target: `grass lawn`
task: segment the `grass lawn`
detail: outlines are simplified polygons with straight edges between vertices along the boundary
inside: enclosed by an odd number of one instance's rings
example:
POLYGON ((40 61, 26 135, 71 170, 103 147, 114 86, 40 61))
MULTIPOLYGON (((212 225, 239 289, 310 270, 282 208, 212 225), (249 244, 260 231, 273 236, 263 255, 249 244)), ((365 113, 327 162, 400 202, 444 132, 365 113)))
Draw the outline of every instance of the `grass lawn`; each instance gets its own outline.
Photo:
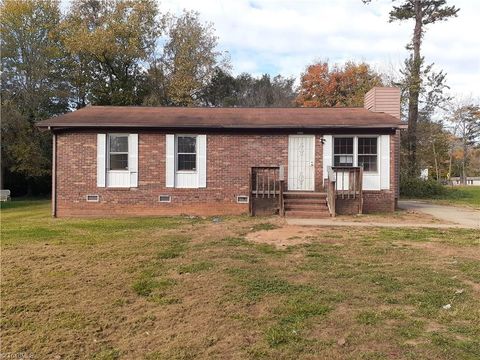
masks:
POLYGON ((77 219, 52 219, 49 215, 49 202, 11 202, 1 210, 2 239, 1 260, 1 353, 23 353, 36 359, 195 359, 199 358, 242 359, 475 359, 480 353, 480 234, 474 230, 379 229, 353 228, 305 228, 304 232, 311 232, 309 243, 279 249, 271 245, 245 241, 245 235, 251 232, 278 231, 279 219, 238 217, 224 218, 219 222, 208 219, 175 218, 77 219))
POLYGON ((449 186, 445 187, 446 191, 444 195, 434 197, 433 200, 437 201, 441 203, 450 204, 466 205, 471 206, 476 208, 480 208, 480 186, 457 186, 453 187, 449 186))

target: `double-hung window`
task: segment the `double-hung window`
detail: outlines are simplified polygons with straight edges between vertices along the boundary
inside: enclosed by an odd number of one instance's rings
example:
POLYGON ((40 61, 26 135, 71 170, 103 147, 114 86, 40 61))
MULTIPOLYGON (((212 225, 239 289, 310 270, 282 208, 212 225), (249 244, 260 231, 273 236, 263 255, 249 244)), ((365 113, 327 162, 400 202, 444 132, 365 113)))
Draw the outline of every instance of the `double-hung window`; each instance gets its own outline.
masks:
POLYGON ((176 145, 177 143, 177 171, 193 171, 193 172, 197 170, 197 136, 178 135, 176 145))
POLYGON ((108 134, 108 170, 129 170, 128 157, 128 134, 108 134))
POLYGON ((377 141, 377 137, 358 137, 358 166, 363 167, 363 170, 367 172, 376 172, 378 169, 377 141))
POLYGON ((97 133, 97 187, 128 188, 138 187, 138 134, 134 133, 97 133))
POLYGON ((353 141, 354 139, 351 137, 334 137, 334 166, 354 166, 354 155, 353 148, 354 150, 353 141))
POLYGON ((334 137, 334 145, 333 162, 334 166, 348 166, 346 167, 357 166, 362 167, 365 172, 378 172, 378 137, 371 137, 353 136, 351 137, 334 137))

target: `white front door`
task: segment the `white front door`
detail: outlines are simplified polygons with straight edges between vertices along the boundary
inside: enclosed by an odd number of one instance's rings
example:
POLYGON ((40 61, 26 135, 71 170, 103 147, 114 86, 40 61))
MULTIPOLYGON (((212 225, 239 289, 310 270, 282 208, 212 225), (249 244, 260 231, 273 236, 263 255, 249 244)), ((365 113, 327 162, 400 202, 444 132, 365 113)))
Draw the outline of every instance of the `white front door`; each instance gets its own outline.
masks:
POLYGON ((315 135, 289 135, 288 152, 288 190, 297 191, 314 191, 315 185, 314 173, 315 145, 315 135))

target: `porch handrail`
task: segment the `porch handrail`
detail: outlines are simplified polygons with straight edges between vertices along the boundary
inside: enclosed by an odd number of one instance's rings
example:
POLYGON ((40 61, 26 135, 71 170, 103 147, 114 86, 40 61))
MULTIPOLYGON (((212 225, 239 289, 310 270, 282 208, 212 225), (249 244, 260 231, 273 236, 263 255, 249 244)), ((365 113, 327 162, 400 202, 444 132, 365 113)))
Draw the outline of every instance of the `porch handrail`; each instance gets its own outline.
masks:
POLYGON ((327 198, 329 203, 335 204, 337 198, 358 200, 359 207, 357 212, 361 215, 363 207, 363 167, 342 166, 327 167, 328 173, 328 189, 329 193, 327 198))
POLYGON ((335 174, 331 166, 327 166, 327 203, 330 215, 335 218, 336 212, 336 179, 335 174))
POLYGON ((285 170, 283 165, 280 165, 279 168, 279 215, 283 217, 284 215, 285 217, 285 207, 284 194, 285 170))
POLYGON ((284 167, 281 165, 277 166, 257 166, 249 168, 249 194, 250 198, 249 205, 250 214, 253 215, 253 199, 259 199, 257 198, 267 199, 271 198, 273 201, 277 201, 277 209, 280 215, 284 216, 284 197, 283 193, 284 189, 284 167))

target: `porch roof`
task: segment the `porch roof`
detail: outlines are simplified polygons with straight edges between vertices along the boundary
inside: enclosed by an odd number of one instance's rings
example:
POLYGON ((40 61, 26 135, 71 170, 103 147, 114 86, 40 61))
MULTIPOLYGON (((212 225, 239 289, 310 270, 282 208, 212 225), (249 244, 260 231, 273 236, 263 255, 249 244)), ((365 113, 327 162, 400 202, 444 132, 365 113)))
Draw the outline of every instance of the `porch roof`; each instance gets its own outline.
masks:
POLYGON ((136 107, 114 106, 89 106, 82 109, 68 113, 39 122, 37 126, 50 129, 61 128, 165 128, 244 129, 311 129, 334 128, 398 128, 406 126, 397 117, 381 112, 373 112, 363 108, 222 108, 178 107, 136 107))

